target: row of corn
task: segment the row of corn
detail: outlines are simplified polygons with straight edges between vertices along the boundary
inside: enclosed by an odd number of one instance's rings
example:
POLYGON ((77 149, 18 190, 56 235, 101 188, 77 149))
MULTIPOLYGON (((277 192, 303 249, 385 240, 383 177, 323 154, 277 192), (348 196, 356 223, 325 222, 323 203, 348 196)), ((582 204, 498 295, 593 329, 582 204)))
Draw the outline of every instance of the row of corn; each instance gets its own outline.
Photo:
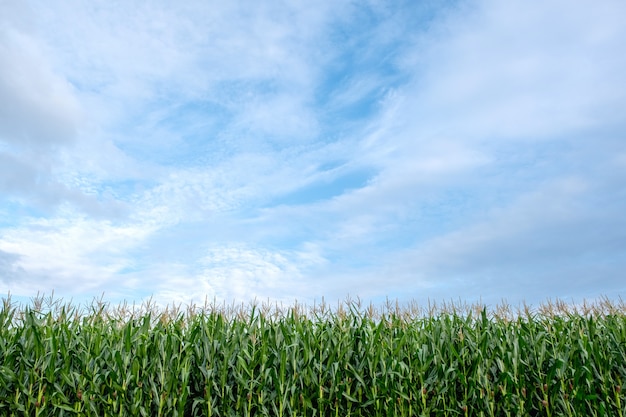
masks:
POLYGON ((625 416, 626 398, 622 389, 626 376, 626 315, 623 311, 600 314, 524 314, 512 319, 490 315, 485 308, 460 314, 453 312, 416 316, 390 312, 376 317, 356 308, 320 314, 300 314, 296 308, 276 317, 252 307, 236 315, 213 309, 195 314, 160 314, 152 311, 139 315, 112 315, 102 308, 93 308, 87 313, 62 305, 46 311, 36 306, 16 307, 5 299, 0 315, 0 416, 409 416, 625 416))

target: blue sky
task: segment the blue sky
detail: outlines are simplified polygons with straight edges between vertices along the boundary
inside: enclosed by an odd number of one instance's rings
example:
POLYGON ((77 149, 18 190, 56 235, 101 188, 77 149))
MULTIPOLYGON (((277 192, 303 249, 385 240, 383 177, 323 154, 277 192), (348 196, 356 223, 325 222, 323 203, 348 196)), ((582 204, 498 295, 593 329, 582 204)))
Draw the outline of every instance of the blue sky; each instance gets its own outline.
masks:
POLYGON ((454 300, 537 304, 547 299, 583 300, 604 296, 615 299, 626 293, 626 4, 620 0, 581 1, 549 0, 540 2, 483 0, 469 1, 290 1, 220 2, 216 1, 0 1, 0 294, 26 299, 41 292, 79 301, 104 295, 109 300, 180 302, 273 300, 283 302, 345 299, 347 295, 365 300, 454 300))

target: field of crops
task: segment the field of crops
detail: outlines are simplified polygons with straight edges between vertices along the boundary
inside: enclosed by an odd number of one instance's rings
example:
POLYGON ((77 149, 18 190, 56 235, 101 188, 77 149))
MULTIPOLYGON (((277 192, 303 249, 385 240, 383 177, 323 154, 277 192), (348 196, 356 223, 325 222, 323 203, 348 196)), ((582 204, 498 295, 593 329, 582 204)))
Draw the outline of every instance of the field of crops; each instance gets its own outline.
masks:
POLYGON ((513 311, 505 305, 488 309, 478 306, 431 306, 424 310, 412 305, 374 309, 349 300, 332 309, 326 305, 281 307, 268 305, 189 307, 185 309, 159 309, 148 304, 136 309, 126 305, 111 307, 99 301, 79 309, 55 300, 36 299, 29 305, 15 305, 5 298, 0 313, 0 415, 5 416, 464 416, 623 416, 626 412, 626 397, 621 387, 626 379, 626 306, 605 300, 592 305, 570 306, 559 303, 513 311))

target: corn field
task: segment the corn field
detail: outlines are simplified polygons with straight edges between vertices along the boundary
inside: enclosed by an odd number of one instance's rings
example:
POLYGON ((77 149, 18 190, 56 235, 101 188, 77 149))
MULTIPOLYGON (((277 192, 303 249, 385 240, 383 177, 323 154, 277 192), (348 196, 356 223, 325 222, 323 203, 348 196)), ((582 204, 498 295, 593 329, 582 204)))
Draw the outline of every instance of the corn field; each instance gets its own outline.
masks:
POLYGON ((626 377, 626 306, 604 300, 593 305, 573 306, 551 302, 536 309, 522 308, 515 312, 505 304, 491 311, 481 306, 444 305, 421 310, 414 305, 361 308, 361 303, 349 300, 333 309, 324 304, 307 308, 297 305, 285 308, 270 305, 185 307, 159 309, 149 304, 136 308, 125 305, 114 307, 97 300, 81 309, 55 300, 38 298, 26 306, 13 304, 5 297, 0 314, 0 416, 427 416, 625 416, 626 400, 622 387, 626 377))

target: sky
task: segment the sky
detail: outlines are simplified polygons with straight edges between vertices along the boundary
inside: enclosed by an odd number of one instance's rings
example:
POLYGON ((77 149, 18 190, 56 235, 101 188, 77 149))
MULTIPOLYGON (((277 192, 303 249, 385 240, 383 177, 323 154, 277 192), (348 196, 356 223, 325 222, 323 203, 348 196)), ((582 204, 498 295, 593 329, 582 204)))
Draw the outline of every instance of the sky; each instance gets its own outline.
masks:
POLYGON ((618 299, 626 294, 626 4, 623 0, 575 1, 566 0, 350 1, 220 1, 0 0, 0 295, 20 300, 43 294, 71 300, 94 299, 179 303, 271 301, 285 303, 345 300, 348 296, 377 303, 387 300, 538 304, 547 300, 618 299))

